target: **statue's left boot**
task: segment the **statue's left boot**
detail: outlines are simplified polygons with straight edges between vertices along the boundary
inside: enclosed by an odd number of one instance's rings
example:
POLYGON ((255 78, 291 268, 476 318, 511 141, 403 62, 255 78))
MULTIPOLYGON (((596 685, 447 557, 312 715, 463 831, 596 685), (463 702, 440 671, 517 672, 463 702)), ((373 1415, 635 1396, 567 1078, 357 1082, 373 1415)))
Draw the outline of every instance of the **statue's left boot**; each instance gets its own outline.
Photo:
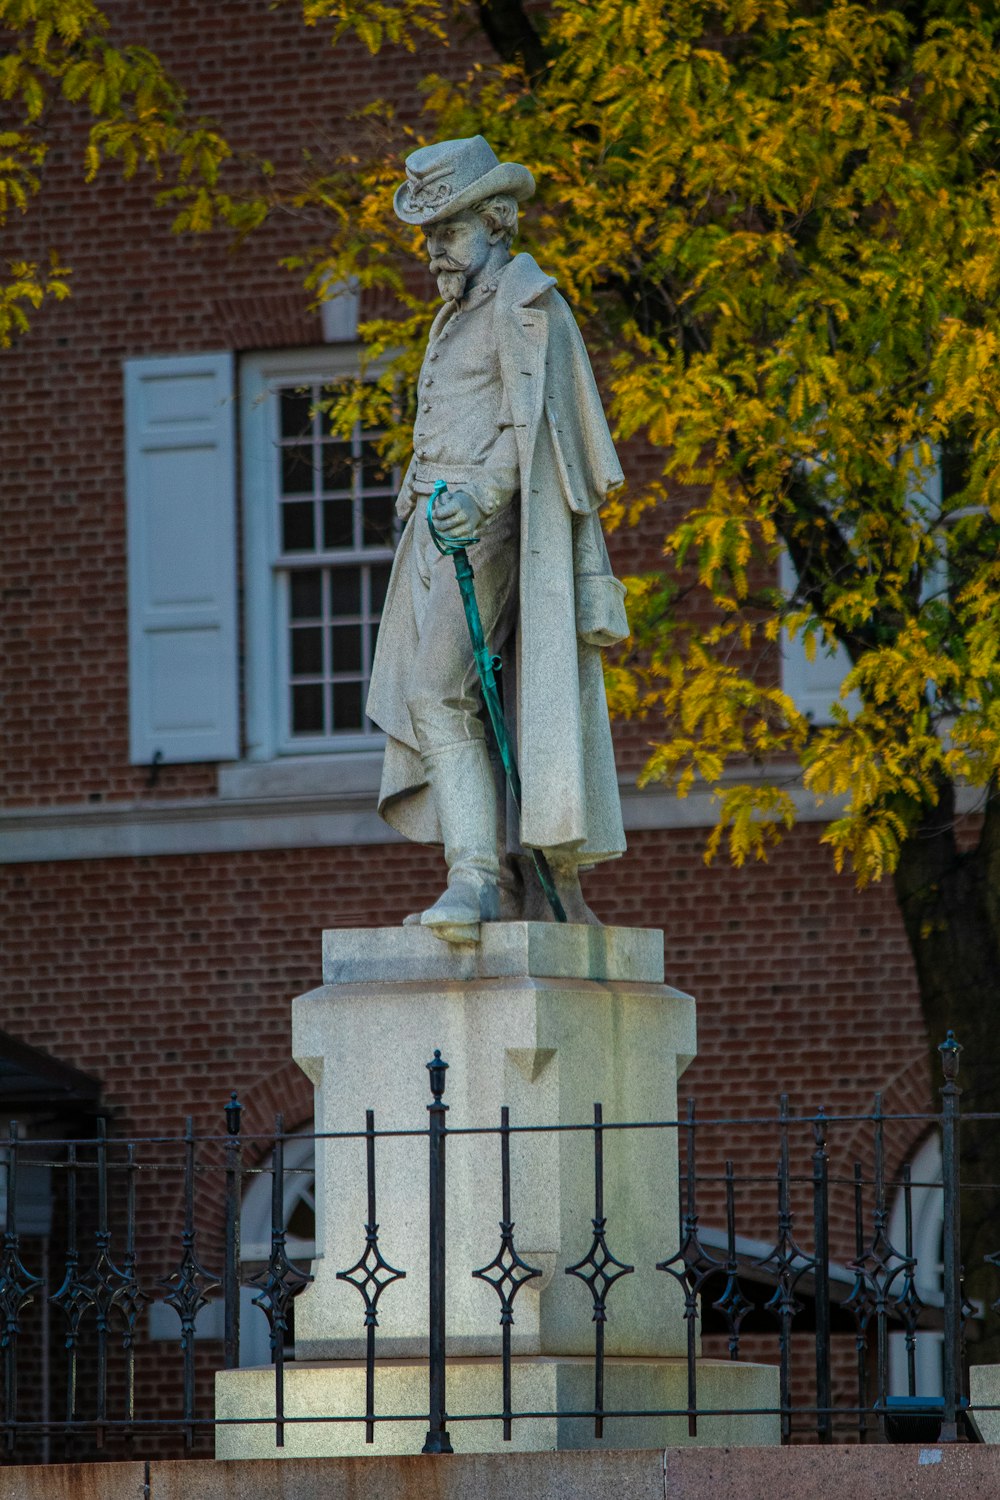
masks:
MULTIPOLYGON (((425 752, 423 758, 434 797, 448 868, 448 884, 442 895, 416 919, 443 940, 456 944, 478 941, 481 922, 498 920, 500 909, 496 822, 497 811, 495 783, 484 739, 467 740, 441 750, 425 752)), ((403 925, 413 925, 414 917, 408 917, 403 925)))

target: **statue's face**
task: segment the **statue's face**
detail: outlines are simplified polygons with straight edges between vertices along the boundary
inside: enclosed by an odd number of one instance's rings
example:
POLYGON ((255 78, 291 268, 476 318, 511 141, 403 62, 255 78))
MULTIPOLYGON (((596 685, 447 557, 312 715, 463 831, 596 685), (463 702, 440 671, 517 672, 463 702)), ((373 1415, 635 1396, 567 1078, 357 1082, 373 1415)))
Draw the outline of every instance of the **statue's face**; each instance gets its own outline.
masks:
POLYGON ((473 285, 490 258, 497 236, 488 229, 482 218, 471 210, 464 210, 454 216, 429 226, 424 230, 431 273, 437 277, 439 293, 446 300, 459 299, 469 285, 473 285))

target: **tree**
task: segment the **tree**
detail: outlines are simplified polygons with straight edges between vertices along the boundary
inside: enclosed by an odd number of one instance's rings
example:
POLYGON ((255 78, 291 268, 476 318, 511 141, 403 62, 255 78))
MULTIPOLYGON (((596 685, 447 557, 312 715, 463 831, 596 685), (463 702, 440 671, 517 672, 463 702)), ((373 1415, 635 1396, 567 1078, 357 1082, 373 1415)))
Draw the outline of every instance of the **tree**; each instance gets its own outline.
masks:
MULTIPOLYGON (((263 218, 267 205, 252 193, 230 196, 219 187, 220 169, 234 154, 222 135, 207 122, 188 119, 184 92, 151 51, 135 44, 113 42, 108 19, 91 0, 0 0, 0 38, 5 44, 0 61, 0 229, 14 212, 24 214, 42 189, 53 143, 65 131, 67 114, 75 124, 86 122, 79 143, 81 169, 89 182, 106 162, 116 160, 127 178, 145 169, 161 187, 162 200, 175 203, 177 230, 204 230, 222 222, 243 233, 263 218)), ((0 271, 0 349, 27 330, 31 314, 48 298, 63 299, 70 294, 70 271, 55 247, 45 263, 7 260, 0 271)))
MULTIPOLYGON (((619 434, 643 437, 662 453, 662 483, 620 497, 612 519, 627 524, 652 511, 663 521, 664 569, 629 581, 633 644, 608 673, 613 709, 649 721, 659 740, 643 775, 688 790, 696 776, 718 788, 719 820, 708 853, 725 837, 732 859, 762 858, 796 814, 781 780, 721 785, 727 767, 793 764, 814 794, 844 800, 823 834, 837 866, 850 865, 860 883, 891 877, 915 962, 930 1047, 952 1027, 965 1045, 966 1104, 977 1110, 1000 1110, 1000 485, 1000 57, 996 9, 956 0, 860 6, 845 0, 556 0, 544 11, 506 2, 480 5, 480 20, 504 61, 464 80, 427 79, 423 139, 483 130, 499 153, 529 163, 540 182, 540 204, 526 231, 610 360, 608 387, 619 434), (813 727, 779 686, 781 633, 804 636, 808 652, 842 646, 851 666, 828 726, 813 727), (778 589, 776 564, 784 547, 799 581, 789 596, 778 589), (978 790, 977 817, 960 818, 955 802, 961 787, 978 790), (715 610, 707 630, 689 607, 701 593, 715 610), (678 520, 677 487, 691 500, 678 520)), ((403 322, 368 326, 378 352, 422 334, 421 299, 407 297, 398 259, 419 249, 414 234, 393 223, 385 207, 404 133, 385 109, 377 114, 391 149, 359 173, 355 162, 335 166, 297 199, 335 214, 333 239, 311 259, 312 285, 329 276, 393 285, 407 308, 403 322)), ((965 1198, 965 1255, 973 1289, 983 1294, 982 1255, 1000 1247, 995 1193, 965 1198)), ((963 1158, 990 1178, 998 1152, 990 1131, 968 1124, 963 1158)), ((359 32, 378 7, 313 6, 359 32)), ((391 400, 391 371, 377 391, 348 404, 391 400)), ((401 8, 422 24, 445 15, 426 6, 401 8)))

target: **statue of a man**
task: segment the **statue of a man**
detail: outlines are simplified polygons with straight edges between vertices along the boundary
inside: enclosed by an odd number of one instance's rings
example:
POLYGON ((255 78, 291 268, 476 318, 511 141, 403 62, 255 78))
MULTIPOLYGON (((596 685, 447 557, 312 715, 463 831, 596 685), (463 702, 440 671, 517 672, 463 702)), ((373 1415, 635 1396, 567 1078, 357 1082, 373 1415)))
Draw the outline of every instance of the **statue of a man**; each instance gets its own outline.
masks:
POLYGON ((444 845, 448 887, 429 909, 410 917, 451 942, 476 941, 481 921, 546 915, 519 849, 544 850, 569 921, 594 920, 580 894, 579 869, 623 854, 625 844, 599 649, 627 637, 622 586, 612 575, 597 510, 623 479, 581 336, 567 305, 529 254, 510 255, 521 203, 535 191, 532 175, 522 164, 502 163, 480 136, 430 145, 411 154, 393 204, 398 218, 422 227, 443 304, 432 325, 420 376, 412 458, 396 506, 407 522, 396 555, 378 639, 367 712, 388 736, 379 804, 380 815, 407 838, 444 845), (506 653, 504 710, 516 744, 522 783, 521 826, 504 830, 496 766, 487 746, 475 663, 453 562, 435 550, 426 521, 427 498, 439 480, 448 486, 433 508, 436 528, 447 537, 477 536, 469 553, 486 640, 495 654, 506 653))

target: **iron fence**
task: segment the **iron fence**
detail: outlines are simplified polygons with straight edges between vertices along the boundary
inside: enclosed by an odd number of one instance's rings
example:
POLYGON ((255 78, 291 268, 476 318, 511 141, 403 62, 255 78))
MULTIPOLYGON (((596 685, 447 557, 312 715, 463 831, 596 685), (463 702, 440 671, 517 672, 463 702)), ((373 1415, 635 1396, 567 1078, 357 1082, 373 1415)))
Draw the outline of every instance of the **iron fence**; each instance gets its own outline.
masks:
POLYGON ((287 1135, 280 1115, 270 1136, 245 1136, 236 1093, 224 1108, 225 1132, 196 1136, 189 1119, 181 1135, 111 1140, 101 1124, 92 1140, 30 1140, 12 1123, 4 1153, 5 1229, 0 1267, 0 1358, 3 1442, 9 1459, 61 1456, 86 1447, 173 1434, 192 1448, 217 1428, 208 1382, 214 1368, 240 1364, 241 1288, 267 1318, 274 1383, 273 1429, 280 1448, 289 1422, 352 1422, 373 1442, 380 1421, 425 1424, 424 1452, 450 1453, 463 1421, 495 1420, 505 1441, 518 1423, 555 1417, 589 1423, 597 1440, 617 1418, 683 1417, 691 1435, 720 1410, 699 1402, 699 1352, 715 1350, 732 1362, 752 1357, 777 1365, 782 1441, 883 1438, 906 1402, 940 1421, 940 1442, 963 1436, 965 1336, 1000 1308, 976 1308, 963 1300, 960 1240, 958 1045, 950 1033, 941 1050, 945 1077, 938 1114, 886 1114, 878 1095, 868 1115, 796 1114, 782 1095, 776 1115, 746 1118, 701 1117, 692 1100, 679 1120, 607 1121, 598 1103, 589 1121, 557 1125, 512 1121, 505 1106, 496 1125, 469 1127, 448 1119, 446 1064, 438 1051, 430 1063, 426 1125, 380 1130, 369 1108, 362 1129, 313 1139, 364 1143, 366 1217, 361 1254, 336 1277, 359 1292, 358 1329, 364 1347, 365 1407, 349 1415, 292 1416, 286 1411, 285 1376, 295 1299, 313 1277, 289 1252, 285 1202, 287 1135), (516 1410, 512 1399, 512 1339, 520 1292, 542 1273, 518 1247, 515 1208, 533 1184, 512 1178, 511 1142, 531 1136, 588 1138, 593 1166, 589 1242, 559 1271, 580 1283, 579 1317, 593 1324, 592 1403, 572 1412, 516 1410), (379 1323, 408 1267, 389 1264, 380 1245, 376 1161, 387 1140, 405 1141, 428 1184, 426 1243, 410 1248, 426 1260, 429 1288, 426 1410, 388 1416, 378 1406, 379 1323), (672 1409, 616 1409, 605 1402, 605 1331, 615 1320, 616 1288, 625 1277, 670 1279, 686 1321, 687 1403, 672 1409), (663 1258, 644 1266, 622 1259, 628 1224, 611 1220, 605 1205, 606 1141, 618 1132, 649 1132, 678 1163, 679 1219, 663 1225, 663 1258), (448 1409, 446 1286, 456 1277, 474 1277, 495 1290, 503 1404, 498 1410, 457 1415, 448 1409), (487 1265, 459 1265, 450 1253, 445 1214, 449 1143, 464 1136, 500 1157, 500 1202, 468 1205, 478 1215, 499 1213, 499 1249, 487 1265), (51 1173, 58 1275, 32 1259, 33 1238, 18 1234, 25 1173, 51 1173), (241 1206, 248 1180, 270 1177, 271 1221, 267 1263, 255 1270, 241 1257, 241 1206), (941 1175, 915 1180, 906 1159, 921 1139, 939 1132, 941 1175), (149 1311, 158 1305, 175 1315, 177 1351, 148 1350, 149 1311), (920 1388, 920 1338, 940 1352, 939 1389, 920 1388), (922 1250, 915 1233, 915 1195, 941 1232, 922 1250), (202 1309, 222 1303, 219 1340, 195 1338, 202 1309), (43 1336, 55 1319, 58 1350, 43 1336))

